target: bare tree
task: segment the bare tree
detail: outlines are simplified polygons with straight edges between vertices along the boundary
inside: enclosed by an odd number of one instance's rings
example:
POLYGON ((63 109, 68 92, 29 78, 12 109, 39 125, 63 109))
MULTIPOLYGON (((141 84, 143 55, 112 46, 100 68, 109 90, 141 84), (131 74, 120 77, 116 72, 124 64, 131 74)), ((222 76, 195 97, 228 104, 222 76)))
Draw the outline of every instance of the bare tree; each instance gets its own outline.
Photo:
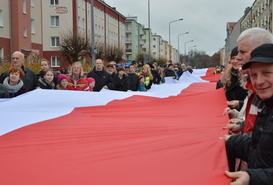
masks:
POLYGON ((71 64, 81 59, 81 57, 86 56, 90 56, 90 52, 91 48, 90 44, 88 40, 83 33, 78 33, 78 35, 74 35, 72 31, 67 31, 62 34, 61 37, 60 47, 62 52, 62 56, 66 57, 67 61, 71 64))

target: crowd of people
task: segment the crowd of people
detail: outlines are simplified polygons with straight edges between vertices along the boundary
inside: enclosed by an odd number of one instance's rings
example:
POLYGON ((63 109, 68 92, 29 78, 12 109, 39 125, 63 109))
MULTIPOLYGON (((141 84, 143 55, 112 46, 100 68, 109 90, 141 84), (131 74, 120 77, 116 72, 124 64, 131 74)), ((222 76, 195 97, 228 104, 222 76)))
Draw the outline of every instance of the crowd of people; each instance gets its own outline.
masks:
POLYGON ((273 141, 273 35, 267 30, 257 27, 248 29, 242 32, 238 38, 238 46, 233 49, 231 53, 226 67, 221 78, 217 84, 217 88, 224 88, 227 100, 227 107, 224 111, 224 115, 228 115, 230 119, 228 124, 224 128, 229 130, 228 134, 220 138, 225 140, 229 170, 224 173, 233 180, 230 185, 269 185, 273 183, 273 147, 270 146, 273 141))
MULTIPOLYGON (((230 119, 228 124, 224 128, 229 130, 228 134, 222 137, 226 143, 227 157, 230 170, 225 172, 227 176, 233 179, 232 185, 268 185, 273 183, 273 147, 270 146, 273 141, 273 35, 267 30, 260 28, 251 28, 242 32, 238 39, 238 46, 233 49, 231 53, 227 64, 220 79, 217 83, 217 88, 224 88, 228 106, 224 111, 224 115, 228 115, 230 119)), ((81 62, 74 62, 71 67, 68 74, 57 74, 52 69, 49 62, 45 59, 41 59, 40 64, 40 71, 36 74, 31 70, 24 66, 24 62, 25 58, 23 53, 16 51, 12 54, 11 68, 3 72, 0 77, 0 98, 12 98, 37 88, 57 90, 94 91, 98 92, 102 89, 107 89, 121 91, 147 91, 151 88, 153 84, 161 84, 165 82, 164 77, 171 77, 178 80, 185 71, 193 72, 191 68, 183 64, 180 66, 175 65, 170 62, 164 66, 158 66, 157 63, 150 64, 146 64, 140 67, 133 63, 129 66, 125 67, 117 64, 114 61, 110 62, 104 67, 105 63, 102 59, 96 59, 94 68, 85 75, 81 62)), ((216 70, 215 74, 222 70, 220 68, 216 70)))
POLYGON ((165 78, 170 76, 178 80, 185 70, 192 72, 192 68, 183 64, 181 66, 175 65, 170 62, 164 66, 158 66, 157 63, 149 64, 151 63, 146 64, 141 67, 137 66, 137 62, 133 62, 130 66, 125 67, 113 61, 106 64, 102 59, 98 59, 95 61, 95 65, 93 69, 87 73, 84 70, 81 62, 77 61, 72 64, 67 74, 59 73, 56 72, 51 68, 49 60, 43 59, 39 60, 40 70, 36 75, 31 69, 24 67, 25 57, 21 51, 15 51, 12 56, 11 64, 11 68, 3 72, 0 77, 0 98, 12 98, 32 90, 37 89, 66 90, 87 91, 101 91, 102 89, 106 89, 120 91, 147 91, 151 88, 153 84, 162 84, 165 82, 165 78))

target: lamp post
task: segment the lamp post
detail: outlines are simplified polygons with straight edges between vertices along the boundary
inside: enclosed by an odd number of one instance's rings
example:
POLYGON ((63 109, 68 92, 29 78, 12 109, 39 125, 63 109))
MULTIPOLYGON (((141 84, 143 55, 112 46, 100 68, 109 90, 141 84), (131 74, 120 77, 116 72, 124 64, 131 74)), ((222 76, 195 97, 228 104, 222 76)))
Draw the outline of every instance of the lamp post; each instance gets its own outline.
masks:
POLYGON ((193 40, 189 40, 191 41, 186 41, 184 44, 184 55, 186 55, 186 44, 190 42, 193 42, 193 40))
POLYGON ((178 54, 180 51, 180 47, 179 40, 180 42, 179 37, 186 34, 189 34, 189 32, 184 32, 186 33, 179 34, 178 37, 178 54))
POLYGON ((149 44, 148 48, 149 52, 148 51, 149 57, 148 58, 148 62, 150 62, 151 52, 151 35, 150 20, 150 0, 148 0, 148 20, 149 34, 149 38, 148 36, 149 40, 149 44))
MULTIPOLYGON (((169 22, 169 45, 171 46, 171 23, 178 22, 176 21, 181 21, 184 19, 182 18, 175 20, 169 22)), ((170 61, 171 59, 171 48, 170 46, 169 48, 170 52, 169 50, 170 56, 170 61)))
POLYGON ((94 21, 94 0, 91 0, 91 23, 92 21, 91 26, 91 50, 92 64, 94 68, 95 65, 96 50, 95 48, 95 33, 94 24, 95 26, 94 21))

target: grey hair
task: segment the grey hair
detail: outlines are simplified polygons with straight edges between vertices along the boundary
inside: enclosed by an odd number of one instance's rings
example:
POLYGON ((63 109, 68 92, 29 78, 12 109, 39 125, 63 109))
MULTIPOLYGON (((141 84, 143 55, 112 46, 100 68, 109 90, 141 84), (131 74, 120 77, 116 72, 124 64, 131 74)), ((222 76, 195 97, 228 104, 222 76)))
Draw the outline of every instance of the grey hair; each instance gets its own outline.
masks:
POLYGON ((250 28, 243 31, 239 36, 237 40, 237 42, 239 42, 247 38, 249 38, 249 41, 252 46, 256 46, 256 47, 263 44, 268 43, 273 43, 273 34, 267 30, 262 28, 256 27, 252 28, 250 28))

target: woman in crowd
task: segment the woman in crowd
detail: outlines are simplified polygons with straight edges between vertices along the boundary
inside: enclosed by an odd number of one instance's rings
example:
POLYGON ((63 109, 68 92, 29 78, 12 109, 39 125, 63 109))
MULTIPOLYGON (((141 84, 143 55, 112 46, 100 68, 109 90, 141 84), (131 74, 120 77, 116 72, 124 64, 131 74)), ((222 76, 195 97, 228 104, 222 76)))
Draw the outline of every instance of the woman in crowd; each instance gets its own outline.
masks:
POLYGON ((84 75, 82 64, 80 62, 76 62, 72 64, 70 71, 70 76, 68 78, 68 82, 67 89, 69 90, 86 91, 90 91, 88 89, 88 81, 87 83, 86 78, 83 77, 83 73, 84 75))
POLYGON ((60 90, 67 90, 68 80, 67 81, 68 77, 64 74, 59 74, 58 77, 58 82, 57 89, 60 90))
POLYGON ((54 80, 54 73, 52 69, 49 69, 45 71, 44 74, 43 78, 38 79, 36 88, 39 89, 37 88, 46 89, 56 89, 56 86, 53 80, 54 80))
POLYGON ((236 46, 231 52, 229 61, 230 65, 228 66, 220 80, 220 86, 219 87, 219 82, 218 85, 219 88, 221 86, 224 87, 227 100, 230 101, 235 100, 239 100, 240 102, 240 106, 237 108, 241 109, 240 108, 243 104, 243 102, 246 97, 248 93, 248 90, 245 89, 242 84, 242 75, 239 70, 242 66, 236 58, 236 57, 238 54, 238 49, 236 46))
POLYGON ((142 68, 140 74, 141 75, 145 76, 144 77, 144 79, 145 89, 148 90, 150 89, 153 83, 153 76, 151 72, 150 67, 148 64, 145 64, 142 68))
POLYGON ((121 91, 126 91, 128 90, 130 85, 129 84, 129 79, 127 75, 125 73, 125 69, 122 67, 118 67, 117 70, 117 78, 113 79, 116 86, 116 90, 121 91))
POLYGON ((22 69, 18 67, 13 67, 9 69, 8 73, 8 77, 6 77, 3 83, 3 85, 7 88, 10 98, 12 98, 22 94, 26 92, 27 92, 27 90, 24 86, 24 82, 20 79, 25 75, 22 69))

